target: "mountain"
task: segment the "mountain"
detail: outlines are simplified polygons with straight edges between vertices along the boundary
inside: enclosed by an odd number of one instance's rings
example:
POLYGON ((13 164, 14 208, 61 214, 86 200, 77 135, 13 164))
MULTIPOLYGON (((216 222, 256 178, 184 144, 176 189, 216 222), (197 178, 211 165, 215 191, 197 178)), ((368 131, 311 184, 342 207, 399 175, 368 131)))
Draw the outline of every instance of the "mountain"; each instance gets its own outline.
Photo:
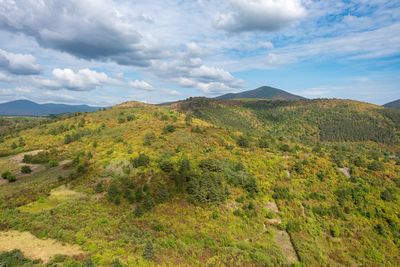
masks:
POLYGON ((306 98, 300 96, 289 93, 283 90, 271 87, 265 86, 252 90, 238 93, 229 93, 215 98, 218 99, 224 100, 235 99, 264 99, 292 101, 295 100, 301 100, 306 98))
POLYGON ((96 111, 100 109, 100 107, 96 107, 85 105, 78 105, 56 104, 51 103, 45 104, 40 104, 27 100, 17 100, 0 104, 0 115, 7 116, 46 116, 52 114, 74 113, 79 112, 91 112, 96 111))
POLYGON ((389 108, 400 109, 400 99, 386 104, 384 105, 383 106, 387 108, 389 108))
POLYGON ((289 101, 253 100, 224 100, 201 98, 193 98, 163 106, 128 102, 101 111, 56 117, 14 117, 0 118, 0 129, 7 123, 2 135, 0 130, 0 247, 0 266, 210 266, 399 266, 400 220, 400 110, 355 101, 326 99, 289 101), (36 257, 44 261, 33 262, 36 257))

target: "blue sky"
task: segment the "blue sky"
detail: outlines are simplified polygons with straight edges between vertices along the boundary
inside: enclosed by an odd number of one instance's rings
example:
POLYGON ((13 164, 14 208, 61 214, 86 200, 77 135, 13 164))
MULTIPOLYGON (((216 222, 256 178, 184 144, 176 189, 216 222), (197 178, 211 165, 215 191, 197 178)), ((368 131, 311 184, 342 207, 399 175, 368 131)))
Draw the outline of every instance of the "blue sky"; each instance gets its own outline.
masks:
POLYGON ((0 102, 18 99, 28 99, 38 102, 53 102, 77 104, 108 105, 134 100, 156 103, 181 99, 191 96, 204 96, 211 97, 230 92, 237 92, 269 85, 311 98, 347 98, 381 104, 400 98, 400 1, 370 0, 189 0, 142 1, 98 0, 41 1, 37 0, 0 0, 0 102))

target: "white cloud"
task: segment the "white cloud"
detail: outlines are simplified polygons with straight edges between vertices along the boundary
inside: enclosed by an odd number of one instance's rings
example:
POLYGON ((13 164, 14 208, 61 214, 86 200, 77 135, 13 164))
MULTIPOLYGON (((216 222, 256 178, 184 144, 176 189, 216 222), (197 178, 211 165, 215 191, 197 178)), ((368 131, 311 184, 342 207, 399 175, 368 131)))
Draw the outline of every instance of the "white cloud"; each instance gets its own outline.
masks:
POLYGON ((137 14, 127 6, 122 6, 111 0, 89 0, 51 1, 29 0, 7 0, 0 3, 0 27, 7 30, 24 34, 34 38, 42 46, 71 54, 80 58, 113 61, 126 65, 145 66, 149 64, 149 60, 160 56, 160 51, 153 46, 151 40, 147 40, 146 36, 139 33, 135 24, 137 20, 143 21, 143 16, 137 14))
POLYGON ((89 91, 105 85, 117 85, 121 82, 108 76, 108 75, 102 72, 98 72, 91 70, 87 68, 78 70, 76 72, 68 68, 64 69, 57 69, 52 70, 53 79, 35 79, 36 83, 47 88, 52 89, 65 89, 73 91, 89 91))
POLYGON ((134 80, 134 81, 129 82, 129 84, 132 88, 140 90, 149 91, 153 91, 154 89, 154 87, 152 85, 145 81, 138 80, 134 80))
POLYGON ((268 32, 278 30, 302 18, 306 15, 306 11, 299 0, 230 0, 231 4, 231 9, 230 11, 219 14, 216 20, 216 27, 233 32, 258 31, 266 31, 268 32))
POLYGON ((40 74, 40 66, 36 62, 36 60, 34 56, 26 54, 21 54, 11 53, 0 49, 0 69, 12 74, 19 75, 25 75, 40 74))

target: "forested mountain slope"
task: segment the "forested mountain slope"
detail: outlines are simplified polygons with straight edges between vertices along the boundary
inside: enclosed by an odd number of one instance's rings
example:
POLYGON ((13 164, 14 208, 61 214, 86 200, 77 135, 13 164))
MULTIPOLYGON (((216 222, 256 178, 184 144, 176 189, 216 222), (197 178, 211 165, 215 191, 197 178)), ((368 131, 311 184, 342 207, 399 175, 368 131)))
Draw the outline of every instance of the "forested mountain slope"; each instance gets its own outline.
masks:
MULTIPOLYGON (((0 167, 5 177, 0 184, 0 247, 9 241, 3 233, 29 232, 40 241, 49 237, 71 249, 63 256, 33 261, 32 256, 18 252, 0 253, 0 264, 11 260, 25 266, 42 266, 46 263, 63 266, 151 266, 156 265, 179 266, 334 266, 398 266, 400 262, 400 179, 399 112, 364 103, 335 100, 295 101, 227 101, 196 98, 162 107, 129 102, 103 111, 62 118, 5 136, 0 145, 0 167)), ((25 242, 17 242, 15 248, 26 252, 25 242)), ((50 253, 54 249, 49 246, 42 250, 50 253)))
POLYGON ((396 100, 396 101, 391 102, 384 105, 384 107, 398 109, 400 109, 400 100, 396 100))
POLYGON ((256 89, 242 92, 238 93, 229 93, 215 98, 218 99, 224 100, 237 99, 261 99, 278 100, 289 101, 305 99, 305 98, 300 96, 289 93, 283 90, 267 86, 263 86, 256 89))

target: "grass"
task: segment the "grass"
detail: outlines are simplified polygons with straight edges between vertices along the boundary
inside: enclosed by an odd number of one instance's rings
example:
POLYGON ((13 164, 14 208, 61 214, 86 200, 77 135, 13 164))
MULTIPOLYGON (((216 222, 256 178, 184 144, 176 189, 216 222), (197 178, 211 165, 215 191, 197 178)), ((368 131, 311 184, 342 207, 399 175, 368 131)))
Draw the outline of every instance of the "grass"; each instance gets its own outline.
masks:
POLYGON ((28 232, 8 231, 6 232, 0 232, 0 251, 5 251, 20 250, 27 258, 34 259, 39 259, 45 263, 49 262, 52 258, 58 255, 70 256, 70 257, 83 255, 84 253, 79 246, 62 243, 55 240, 49 239, 43 240, 36 237, 28 232))
POLYGON ((71 201, 78 201, 84 198, 85 194, 70 190, 64 185, 63 186, 56 188, 51 191, 49 196, 45 198, 41 197, 36 201, 20 207, 18 209, 23 212, 35 213, 39 213, 44 211, 53 209, 55 208, 64 202, 71 201))

